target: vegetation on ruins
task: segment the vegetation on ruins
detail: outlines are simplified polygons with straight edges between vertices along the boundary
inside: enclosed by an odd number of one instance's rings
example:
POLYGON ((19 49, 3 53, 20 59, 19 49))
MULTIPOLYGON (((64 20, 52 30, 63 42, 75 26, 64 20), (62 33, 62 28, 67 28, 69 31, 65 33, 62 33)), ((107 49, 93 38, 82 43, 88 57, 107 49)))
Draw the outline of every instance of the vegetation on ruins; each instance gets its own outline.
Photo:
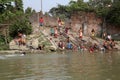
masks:
POLYGON ((89 2, 84 2, 83 0, 73 1, 71 0, 69 4, 70 5, 60 5, 60 3, 57 7, 53 7, 49 12, 52 16, 57 16, 63 18, 70 18, 70 17, 73 12, 80 11, 91 12, 95 12, 98 17, 102 17, 104 20, 106 22, 112 25, 119 26, 120 24, 120 1, 118 0, 89 0, 89 2))
POLYGON ((28 16, 34 12, 36 11, 31 9, 32 8, 27 8, 25 11, 25 13, 23 9, 23 4, 22 0, 0 0, 0 29, 2 30, 4 28, 9 29, 4 31, 6 32, 2 31, 0 33, 0 47, 1 45, 0 49, 6 49, 8 48, 8 44, 10 40, 11 39, 15 37, 18 31, 20 31, 26 34, 30 34, 32 32, 32 28, 28 19, 28 16), (3 46, 4 44, 5 46, 4 48, 3 46))

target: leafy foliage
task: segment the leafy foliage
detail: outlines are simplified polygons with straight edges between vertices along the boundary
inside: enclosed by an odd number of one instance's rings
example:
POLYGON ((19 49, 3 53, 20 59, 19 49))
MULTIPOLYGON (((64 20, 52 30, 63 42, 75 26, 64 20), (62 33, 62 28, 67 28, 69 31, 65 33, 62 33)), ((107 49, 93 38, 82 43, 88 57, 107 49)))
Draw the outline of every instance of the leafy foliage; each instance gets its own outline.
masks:
POLYGON ((107 22, 108 22, 117 26, 119 26, 120 24, 120 1, 119 1, 115 3, 114 2, 113 6, 109 12, 109 13, 106 17, 107 22))
MULTIPOLYGON (((26 34, 30 34, 32 30, 32 28, 29 22, 27 17, 25 16, 29 16, 27 15, 31 13, 24 13, 23 8, 23 4, 22 0, 0 0, 0 25, 3 24, 12 25, 10 26, 9 27, 9 31, 10 35, 7 35, 7 36, 3 34, 0 34, 3 36, 0 41, 0 43, 2 43, 2 45, 0 45, 1 48, 1 46, 5 45, 5 47, 1 49, 7 49, 8 47, 8 45, 6 45, 9 40, 7 41, 8 37, 10 40, 11 36, 12 38, 16 36, 18 31, 22 31, 21 32, 26 34)), ((35 10, 31 11, 34 12, 35 12, 35 10)))
POLYGON ((50 9, 49 13, 53 16, 63 18, 70 18, 71 14, 76 11, 88 11, 89 7, 87 3, 85 3, 81 0, 78 0, 78 2, 72 1, 71 0, 68 6, 60 5, 59 3, 57 7, 52 7, 54 8, 50 9))
POLYGON ((21 20, 16 21, 12 26, 11 24, 9 31, 10 29, 9 33, 10 32, 11 37, 16 37, 19 31, 20 32, 28 35, 29 34, 32 32, 32 27, 29 21, 25 19, 21 20))
POLYGON ((66 18, 70 18, 70 15, 74 12, 81 11, 90 12, 94 12, 100 17, 104 18, 106 22, 107 21, 109 23, 116 25, 120 25, 120 1, 118 0, 89 0, 89 2, 83 2, 83 0, 78 0, 77 2, 72 0, 71 0, 69 4, 69 5, 66 6, 62 5, 58 5, 57 7, 53 7, 49 12, 52 16, 56 16, 66 18))
POLYGON ((69 10, 68 11, 68 6, 60 5, 59 3, 58 7, 53 7, 49 12, 52 16, 57 17, 63 18, 70 17, 69 10))
POLYGON ((7 50, 9 48, 8 45, 5 45, 5 36, 4 36, 0 34, 0 50, 7 50))
POLYGON ((23 11, 23 4, 22 0, 15 0, 15 4, 16 10, 24 12, 23 11))
POLYGON ((33 11, 31 7, 28 7, 25 11, 26 14, 29 14, 34 13, 34 9, 33 11))
POLYGON ((29 7, 25 10, 25 13, 26 17, 32 16, 30 15, 36 12, 33 8, 33 11, 31 7, 29 7))
POLYGON ((89 9, 89 7, 87 3, 83 2, 83 0, 78 0, 78 2, 72 1, 69 3, 70 7, 70 10, 73 11, 85 11, 89 9))
POLYGON ((32 13, 33 12, 31 8, 29 8, 27 9, 25 14, 24 15, 23 8, 23 4, 22 0, 0 0, 1 6, 3 7, 0 7, 1 8, 3 9, 1 13, 0 14, 0 23, 11 24, 12 24, 9 29, 10 29, 10 35, 11 37, 15 37, 18 31, 19 30, 26 34, 30 34, 32 30, 31 25, 29 23, 28 19, 26 17, 27 15, 32 13), (13 4, 14 2, 14 6, 13 4))

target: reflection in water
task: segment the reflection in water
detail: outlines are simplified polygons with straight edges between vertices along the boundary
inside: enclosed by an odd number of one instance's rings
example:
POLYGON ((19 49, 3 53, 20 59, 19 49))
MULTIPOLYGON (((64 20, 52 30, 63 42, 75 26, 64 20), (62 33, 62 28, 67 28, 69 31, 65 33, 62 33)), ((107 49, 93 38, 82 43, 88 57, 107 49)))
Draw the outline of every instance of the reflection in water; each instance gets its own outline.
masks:
POLYGON ((0 56, 0 80, 120 80, 120 75, 119 77, 120 71, 120 56, 119 52, 97 53, 92 54, 88 53, 82 53, 64 52, 61 53, 43 54, 28 54, 24 56, 14 56, 7 58, 3 55, 0 56))

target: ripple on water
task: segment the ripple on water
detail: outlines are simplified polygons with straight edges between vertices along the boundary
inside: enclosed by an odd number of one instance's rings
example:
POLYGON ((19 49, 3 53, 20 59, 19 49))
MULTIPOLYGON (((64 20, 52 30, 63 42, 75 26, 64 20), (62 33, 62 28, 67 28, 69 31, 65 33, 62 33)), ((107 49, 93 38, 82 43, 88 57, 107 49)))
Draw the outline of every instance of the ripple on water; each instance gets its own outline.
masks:
MULTIPOLYGON (((79 54, 81 53, 76 54, 78 53, 71 54, 70 53, 66 54, 36 54, 38 55, 29 54, 23 57, 15 57, 17 58, 12 57, 9 59, 4 60, 0 60, 0 65, 1 63, 0 69, 1 73, 0 74, 0 80, 8 80, 8 79, 4 79, 8 76, 9 79, 13 80, 120 80, 120 75, 119 77, 120 71, 119 73, 120 69, 120 55, 116 54, 108 54, 106 53, 101 55, 101 53, 91 54, 87 53, 79 54), (110 65, 108 59, 112 60, 111 64, 110 65), (11 58, 13 58, 15 59, 11 59, 11 58)), ((2 57, 3 59, 3 56, 2 57)))
POLYGON ((32 76, 27 76, 27 77, 12 79, 15 80, 69 80, 73 77, 69 76, 43 76, 37 75, 39 76, 34 75, 32 76))

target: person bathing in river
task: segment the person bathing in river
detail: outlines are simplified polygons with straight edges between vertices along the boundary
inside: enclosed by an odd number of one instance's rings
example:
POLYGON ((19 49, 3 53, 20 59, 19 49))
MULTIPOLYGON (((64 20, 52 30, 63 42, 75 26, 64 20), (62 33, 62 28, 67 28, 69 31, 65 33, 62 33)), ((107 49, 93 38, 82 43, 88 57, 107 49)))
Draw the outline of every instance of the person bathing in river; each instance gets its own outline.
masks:
POLYGON ((107 37, 107 33, 105 32, 103 32, 102 37, 104 39, 108 38, 107 37))
POLYGON ((89 49, 90 54, 91 53, 95 51, 99 50, 99 46, 95 43, 91 45, 90 44, 88 51, 89 49))
POLYGON ((97 43, 94 43, 93 48, 95 50, 99 50, 99 45, 98 47, 97 43))
POLYGON ((111 39, 110 46, 112 49, 118 49, 114 46, 117 44, 114 40, 115 39, 111 39))
POLYGON ((18 34, 16 38, 13 40, 17 43, 16 44, 20 46, 21 45, 25 45, 26 43, 26 35, 21 33, 22 32, 18 32, 18 34))
POLYGON ((20 46, 22 43, 22 38, 23 34, 20 32, 18 32, 18 42, 20 46))
POLYGON ((61 41, 58 43, 58 47, 62 49, 65 49, 65 45, 63 41, 61 41))
POLYGON ((70 37, 67 37, 67 38, 66 42, 69 43, 70 41, 70 37))
POLYGON ((78 50, 78 46, 74 44, 73 45, 73 50, 76 51, 78 50))
POLYGON ((112 38, 110 34, 107 35, 107 39, 109 42, 112 38))
POLYGON ((73 48, 73 44, 70 42, 68 42, 67 45, 67 49, 72 50, 73 48))
POLYGON ((57 21, 58 23, 58 27, 60 27, 62 23, 62 21, 59 17, 57 21))
POLYGON ((60 33, 61 26, 62 28, 62 21, 59 17, 57 21, 58 23, 58 30, 60 33))
POLYGON ((54 37, 57 38, 58 36, 58 30, 56 26, 55 25, 54 32, 54 37))
POLYGON ((69 27, 65 27, 65 33, 68 34, 69 32, 69 27))
POLYGON ((26 45, 26 35, 24 34, 22 34, 22 44, 25 45, 26 45))
POLYGON ((82 42, 80 45, 79 43, 78 50, 82 51, 86 50, 86 48, 84 44, 82 42))
POLYGON ((96 37, 96 33, 94 29, 92 29, 91 32, 91 36, 90 36, 92 39, 98 41, 96 42, 100 42, 96 39, 95 35, 96 37))
POLYGON ((93 28, 91 31, 91 37, 95 37, 95 30, 93 28))
POLYGON ((105 49, 106 50, 111 50, 111 48, 109 42, 110 41, 105 40, 103 44, 103 46, 105 49))
POLYGON ((82 28, 80 26, 79 33, 79 37, 81 41, 83 36, 82 28))
POLYGON ((73 46, 70 40, 70 37, 67 37, 66 42, 67 43, 66 48, 71 50, 73 47, 73 46))
POLYGON ((93 46, 89 46, 89 49, 88 49, 91 54, 92 52, 93 54, 94 50, 93 46))

